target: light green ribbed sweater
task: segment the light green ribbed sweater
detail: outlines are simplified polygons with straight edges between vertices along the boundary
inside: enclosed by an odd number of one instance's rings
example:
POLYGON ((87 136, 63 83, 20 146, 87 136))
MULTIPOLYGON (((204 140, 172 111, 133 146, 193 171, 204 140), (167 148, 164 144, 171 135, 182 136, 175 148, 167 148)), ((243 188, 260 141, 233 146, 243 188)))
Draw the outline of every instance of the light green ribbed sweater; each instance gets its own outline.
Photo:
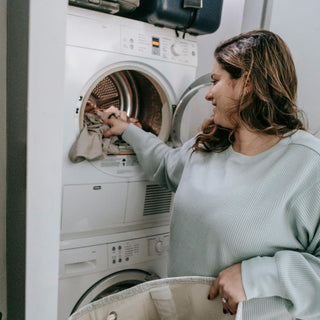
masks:
POLYGON ((143 131, 133 125, 129 125, 122 137, 134 148, 140 163, 150 178, 176 192, 171 225, 171 240, 169 270, 169 276, 199 275, 204 276, 217 276, 220 271, 236 263, 242 263, 242 278, 247 300, 243 305, 243 320, 250 320, 320 319, 320 140, 303 131, 299 131, 290 137, 285 138, 272 148, 256 156, 247 156, 237 153, 230 147, 222 153, 191 153, 192 139, 180 148, 172 149, 153 135, 143 131))

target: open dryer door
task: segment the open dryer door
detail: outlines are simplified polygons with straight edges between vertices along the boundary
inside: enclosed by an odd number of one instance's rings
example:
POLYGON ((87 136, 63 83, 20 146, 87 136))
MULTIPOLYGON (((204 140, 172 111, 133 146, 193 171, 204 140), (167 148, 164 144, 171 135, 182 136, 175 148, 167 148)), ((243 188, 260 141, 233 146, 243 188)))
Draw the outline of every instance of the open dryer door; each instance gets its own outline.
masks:
POLYGON ((178 103, 173 116, 173 122, 171 136, 173 146, 178 147, 201 131, 202 122, 213 114, 213 107, 210 101, 205 100, 205 95, 212 84, 210 74, 206 74, 196 80, 185 90, 178 103))

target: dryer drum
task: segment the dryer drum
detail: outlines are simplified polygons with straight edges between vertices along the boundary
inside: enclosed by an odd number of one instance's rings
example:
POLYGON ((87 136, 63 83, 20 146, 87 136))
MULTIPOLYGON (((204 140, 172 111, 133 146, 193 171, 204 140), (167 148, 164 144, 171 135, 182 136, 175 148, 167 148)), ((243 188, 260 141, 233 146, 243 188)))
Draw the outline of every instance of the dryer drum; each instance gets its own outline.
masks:
POLYGON ((85 117, 83 117, 84 113, 94 109, 107 109, 112 106, 114 106, 121 110, 126 112, 128 118, 133 122, 137 119, 144 130, 158 135, 160 131, 162 123, 162 108, 166 98, 162 92, 154 85, 149 76, 141 72, 133 70, 121 70, 105 76, 92 88, 88 98, 82 105, 82 109, 86 108, 82 113, 82 117, 81 124, 84 125, 85 117))

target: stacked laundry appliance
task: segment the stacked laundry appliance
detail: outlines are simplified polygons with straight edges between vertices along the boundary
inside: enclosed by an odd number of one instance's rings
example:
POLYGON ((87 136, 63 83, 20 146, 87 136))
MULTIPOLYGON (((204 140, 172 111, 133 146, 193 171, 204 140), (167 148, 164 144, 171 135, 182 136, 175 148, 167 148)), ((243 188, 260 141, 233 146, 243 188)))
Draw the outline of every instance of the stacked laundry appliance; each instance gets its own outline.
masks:
MULTIPOLYGON (((92 123, 100 129, 93 131, 86 121, 92 118, 92 110, 106 111, 112 106, 126 112, 128 117, 137 120, 144 130, 152 132, 165 142, 176 147, 197 133, 203 120, 211 114, 213 108, 202 98, 211 80, 206 76, 194 82, 197 64, 197 38, 187 33, 184 38, 177 36, 175 29, 164 27, 160 28, 141 19, 135 19, 89 9, 86 4, 81 7, 69 6, 67 20, 65 90, 63 102, 65 110, 63 175, 62 194, 59 299, 58 312, 60 320, 64 319, 83 306, 102 297, 151 279, 166 277, 167 253, 169 242, 169 227, 173 196, 171 192, 147 179, 138 163, 132 148, 119 138, 107 142, 113 145, 111 149, 104 149, 95 157, 88 159, 86 152, 71 158, 70 151, 83 132, 105 146, 106 142, 99 123, 92 123)), ((91 4, 102 4, 102 0, 85 0, 91 4)), ((77 0, 70 0, 71 5, 77 0)))

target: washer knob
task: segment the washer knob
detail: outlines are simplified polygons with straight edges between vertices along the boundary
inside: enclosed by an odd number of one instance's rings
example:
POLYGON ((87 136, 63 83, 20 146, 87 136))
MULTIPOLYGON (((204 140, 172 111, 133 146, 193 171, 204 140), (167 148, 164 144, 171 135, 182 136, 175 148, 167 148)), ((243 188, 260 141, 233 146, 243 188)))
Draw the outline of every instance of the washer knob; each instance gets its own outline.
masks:
POLYGON ((156 241, 155 247, 155 251, 160 254, 164 251, 163 241, 162 243, 162 241, 158 241, 157 243, 156 241))

